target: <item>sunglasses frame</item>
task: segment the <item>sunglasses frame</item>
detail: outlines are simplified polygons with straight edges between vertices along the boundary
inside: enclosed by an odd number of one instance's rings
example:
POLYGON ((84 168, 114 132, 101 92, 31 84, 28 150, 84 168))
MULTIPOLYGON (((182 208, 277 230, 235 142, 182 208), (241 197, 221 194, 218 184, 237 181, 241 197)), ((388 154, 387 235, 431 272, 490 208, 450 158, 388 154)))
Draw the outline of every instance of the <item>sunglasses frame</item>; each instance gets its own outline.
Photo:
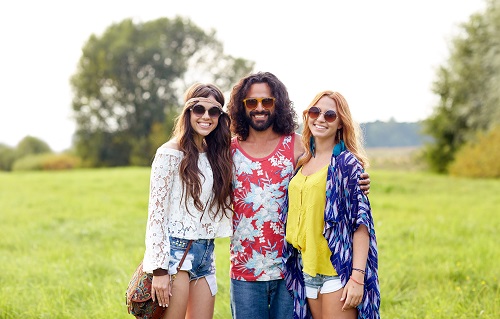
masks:
POLYGON ((189 109, 194 116, 201 117, 207 112, 208 112, 209 117, 213 119, 219 118, 223 113, 223 110, 217 106, 212 106, 209 108, 208 109, 204 106, 200 104, 196 104, 192 106, 189 109), (197 112, 193 109, 197 107, 201 107, 204 109, 203 113, 201 113, 197 112), (218 110, 218 113, 216 114, 211 115, 210 112, 214 108, 218 110))
POLYGON ((322 112, 320 108, 315 106, 313 106, 309 108, 307 113, 310 119, 315 119, 319 118, 320 115, 323 114, 324 120, 329 123, 333 123, 338 117, 337 113, 333 110, 327 110, 326 112, 322 112), (311 116, 311 110, 314 109, 316 110, 313 112, 314 116, 311 116), (332 117, 332 112, 333 114, 333 120, 332 117))
POLYGON ((249 98, 243 99, 243 103, 245 107, 251 110, 253 110, 257 108, 259 104, 260 103, 264 109, 269 109, 275 106, 275 102, 276 98, 272 97, 265 97, 261 98, 249 98), (250 107, 247 105, 247 101, 249 100, 256 100, 257 102, 255 106, 256 107, 250 107), (265 106, 264 104, 264 100, 270 100, 272 101, 272 105, 270 106, 265 106))

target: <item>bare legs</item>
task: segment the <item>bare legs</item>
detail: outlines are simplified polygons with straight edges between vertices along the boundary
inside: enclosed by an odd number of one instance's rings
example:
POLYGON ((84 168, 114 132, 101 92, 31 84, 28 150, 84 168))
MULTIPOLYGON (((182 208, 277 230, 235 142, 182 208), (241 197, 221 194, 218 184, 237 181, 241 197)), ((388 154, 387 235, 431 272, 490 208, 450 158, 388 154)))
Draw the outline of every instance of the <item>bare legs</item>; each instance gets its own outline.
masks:
POLYGON ((180 271, 177 275, 172 288, 172 296, 170 296, 169 305, 161 319, 212 319, 214 311, 215 298, 211 293, 209 286, 205 278, 203 278, 189 282, 189 277, 187 271, 180 271))
POLYGON ((307 299, 309 305, 311 310, 312 315, 314 319, 357 319, 357 308, 351 308, 345 311, 342 311, 344 301, 340 301, 342 295, 343 289, 341 289, 331 293, 321 294, 320 292, 317 299, 307 299))

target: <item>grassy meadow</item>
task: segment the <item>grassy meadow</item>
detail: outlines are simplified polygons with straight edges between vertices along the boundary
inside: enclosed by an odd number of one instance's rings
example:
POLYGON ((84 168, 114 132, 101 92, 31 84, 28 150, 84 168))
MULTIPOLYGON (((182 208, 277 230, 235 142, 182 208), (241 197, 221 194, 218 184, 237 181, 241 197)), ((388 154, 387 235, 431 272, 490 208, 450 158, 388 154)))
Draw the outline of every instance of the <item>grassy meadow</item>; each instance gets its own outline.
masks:
MULTIPOLYGON (((0 173, 0 319, 23 318, 98 318, 103 319, 134 318, 126 312, 125 291, 131 275, 143 255, 149 179, 149 168, 116 168, 112 169, 86 169, 56 172, 28 172, 0 173)), ((478 180, 454 178, 416 171, 379 169, 374 166, 369 172, 372 183, 370 197, 375 221, 379 247, 379 268, 382 299, 381 318, 500 318, 500 291, 499 287, 500 237, 500 180, 478 180)), ((215 318, 230 318, 229 301, 229 284, 228 239, 218 239, 216 255, 219 291, 216 301, 215 318)))

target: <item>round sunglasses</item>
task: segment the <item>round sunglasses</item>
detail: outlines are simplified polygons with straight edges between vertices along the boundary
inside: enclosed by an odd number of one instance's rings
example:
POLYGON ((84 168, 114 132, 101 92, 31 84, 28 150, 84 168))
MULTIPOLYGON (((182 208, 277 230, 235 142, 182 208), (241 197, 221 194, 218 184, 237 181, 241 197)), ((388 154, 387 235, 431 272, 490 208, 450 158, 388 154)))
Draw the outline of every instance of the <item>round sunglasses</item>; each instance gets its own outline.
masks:
POLYGON ((248 98, 243 100, 245 107, 251 109, 251 110, 256 109, 259 103, 260 102, 265 109, 269 109, 273 107, 274 107, 275 102, 275 98, 273 97, 267 97, 263 98, 248 98))
POLYGON ((211 107, 207 110, 203 105, 197 104, 189 108, 192 113, 197 117, 201 117, 208 111, 208 114, 210 118, 218 118, 223 112, 219 107, 215 106, 211 107))
POLYGON ((312 119, 317 119, 321 113, 322 114, 323 114, 325 121, 329 122, 329 123, 333 122, 337 119, 337 115, 335 111, 333 110, 328 110, 325 112, 321 112, 321 111, 318 107, 312 106, 314 107, 309 108, 308 112, 308 116, 312 119))

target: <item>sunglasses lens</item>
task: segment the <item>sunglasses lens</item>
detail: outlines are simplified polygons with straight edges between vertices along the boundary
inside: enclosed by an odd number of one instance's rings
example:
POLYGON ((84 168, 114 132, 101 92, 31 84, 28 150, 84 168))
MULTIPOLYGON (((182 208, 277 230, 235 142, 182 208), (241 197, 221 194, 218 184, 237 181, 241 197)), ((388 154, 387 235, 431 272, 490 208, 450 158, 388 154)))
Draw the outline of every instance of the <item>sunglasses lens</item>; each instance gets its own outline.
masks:
POLYGON ((320 111, 320 109, 316 107, 312 107, 308 110, 308 114, 311 119, 315 119, 319 117, 320 111))
MULTIPOLYGON (((206 110, 204 106, 200 105, 196 105, 192 107, 192 110, 193 114, 199 117, 203 116, 205 114, 206 110)), ((209 117, 213 118, 217 118, 220 116, 221 112, 220 108, 214 106, 209 109, 208 108, 208 113, 209 117)))
POLYGON ((252 108, 252 109, 257 107, 258 103, 258 100, 256 99, 246 99, 245 98, 244 103, 247 108, 252 108))
POLYGON ((262 101, 262 106, 265 108, 272 108, 274 105, 274 99, 270 98, 263 98, 262 101))
POLYGON ((196 105, 192 107, 192 110, 193 114, 197 115, 198 116, 203 116, 205 112, 205 107, 201 105, 196 105))
POLYGON ((208 113, 211 118, 215 118, 219 117, 221 113, 219 108, 215 106, 213 107, 211 107, 208 111, 208 113))
MULTIPOLYGON (((337 116, 336 112, 332 110, 329 110, 324 113, 323 114, 325 121, 329 122, 333 122, 336 120, 337 116)), ((322 112, 321 111, 318 107, 312 107, 308 110, 308 114, 311 119, 317 119, 322 112)))
POLYGON ((262 107, 267 109, 270 108, 274 107, 275 98, 249 98, 243 100, 245 106, 250 109, 254 109, 257 108, 259 102, 262 103, 262 107))
POLYGON ((324 117, 327 122, 334 122, 336 120, 337 116, 334 110, 329 110, 324 113, 324 117))

